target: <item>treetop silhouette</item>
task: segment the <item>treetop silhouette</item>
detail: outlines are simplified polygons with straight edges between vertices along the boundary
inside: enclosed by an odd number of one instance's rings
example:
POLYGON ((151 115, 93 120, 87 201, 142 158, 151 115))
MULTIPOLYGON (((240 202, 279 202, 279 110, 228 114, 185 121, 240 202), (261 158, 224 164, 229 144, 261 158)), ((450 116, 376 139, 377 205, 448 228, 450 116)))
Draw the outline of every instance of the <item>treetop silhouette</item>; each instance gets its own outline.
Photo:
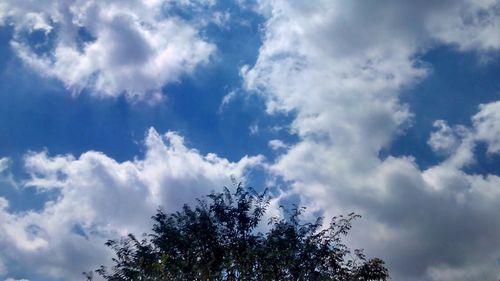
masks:
MULTIPOLYGON (((270 199, 266 192, 259 193, 251 188, 244 188, 240 183, 233 194, 227 187, 223 192, 214 192, 199 200, 195 206, 184 205, 182 210, 172 213, 167 213, 160 209, 153 217, 154 225, 150 234, 145 234, 141 240, 131 234, 118 240, 110 240, 105 244, 114 250, 113 266, 109 269, 103 266, 97 270, 98 274, 108 281, 142 280, 146 281, 169 280, 203 281, 214 280, 229 281, 278 280, 328 280, 349 281, 386 280, 390 277, 382 259, 369 259, 358 249, 352 251, 341 241, 352 227, 352 221, 361 216, 352 213, 346 216, 333 217, 326 228, 321 217, 312 222, 304 222, 300 219, 305 209, 297 206, 285 212, 289 215, 285 218, 272 217, 268 222, 269 227, 266 233, 258 232, 258 227, 269 205, 270 199)), ((90 280, 92 275, 85 274, 90 280)))

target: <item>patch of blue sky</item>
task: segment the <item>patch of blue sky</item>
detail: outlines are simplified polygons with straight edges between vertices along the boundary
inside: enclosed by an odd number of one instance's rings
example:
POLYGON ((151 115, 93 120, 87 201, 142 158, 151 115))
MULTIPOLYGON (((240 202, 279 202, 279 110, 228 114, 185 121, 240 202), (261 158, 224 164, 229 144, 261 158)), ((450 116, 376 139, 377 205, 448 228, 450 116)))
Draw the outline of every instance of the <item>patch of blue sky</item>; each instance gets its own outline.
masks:
POLYGON ((475 161, 471 165, 464 167, 464 172, 471 174, 479 174, 484 176, 491 175, 500 175, 500 157, 495 154, 491 154, 487 152, 487 145, 482 142, 478 142, 475 147, 475 161))
POLYGON ((2 181, 0 184, 0 196, 9 199, 9 205, 7 210, 12 213, 18 213, 30 210, 36 210, 34 211, 42 210, 45 204, 50 201, 56 201, 60 193, 58 190, 52 190, 48 191, 40 192, 34 188, 23 188, 18 186, 14 186, 6 182, 2 181))
MULTIPOLYGON (((422 169, 436 164, 443 160, 443 156, 436 155, 426 143, 433 129, 433 122, 437 120, 444 120, 452 126, 457 125, 471 126, 471 117, 478 112, 480 104, 496 101, 500 98, 500 83, 496 77, 500 71, 500 61, 496 60, 482 61, 481 54, 470 52, 466 53, 457 51, 454 47, 443 46, 427 52, 420 59, 432 69, 430 74, 412 88, 405 91, 402 96, 402 102, 407 103, 415 116, 410 127, 400 136, 396 138, 389 148, 381 153, 383 157, 387 155, 411 155, 415 157, 417 163, 422 169)), ((476 148, 477 156, 476 163, 466 168, 471 172, 483 174, 489 172, 500 175, 500 160, 498 156, 486 155, 484 147, 480 145, 476 148)))
POLYGON ((8 63, 7 62, 12 59, 13 54, 10 48, 10 46, 8 42, 10 41, 13 35, 13 28, 10 26, 1 26, 0 29, 0 65, 2 65, 4 70, 4 66, 8 63))
POLYGON ((33 53, 39 56, 46 56, 50 57, 52 55, 51 52, 55 47, 57 43, 57 34, 59 29, 58 25, 51 22, 52 30, 48 31, 41 29, 37 29, 29 30, 27 29, 19 31, 16 36, 16 40, 28 46, 33 53))
MULTIPOLYGON (((47 277, 46 275, 34 273, 33 271, 26 271, 26 265, 18 262, 9 260, 10 259, 5 259, 5 266, 9 269, 9 273, 8 278, 16 280, 51 281, 67 281, 67 279, 54 277, 47 277)), ((81 280, 85 280, 83 274, 81 280)), ((35 264, 30 266, 36 266, 35 264)), ((2 277, 6 277, 8 276, 2 276, 2 277)), ((7 280, 12 280, 10 279, 6 279, 7 280)))
POLYGON ((88 29, 82 26, 83 27, 79 27, 77 31, 77 38, 76 42, 80 51, 83 51, 86 44, 93 42, 96 40, 96 37, 93 35, 91 33, 88 29))

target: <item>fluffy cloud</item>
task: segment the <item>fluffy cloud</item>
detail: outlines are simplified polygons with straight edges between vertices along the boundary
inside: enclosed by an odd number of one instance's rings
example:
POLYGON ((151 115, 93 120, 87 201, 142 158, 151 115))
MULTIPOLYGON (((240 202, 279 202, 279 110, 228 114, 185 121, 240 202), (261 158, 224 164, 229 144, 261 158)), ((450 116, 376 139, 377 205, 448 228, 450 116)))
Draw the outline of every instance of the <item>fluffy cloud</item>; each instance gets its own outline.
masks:
MULTIPOLYGON (((166 84, 177 81, 182 75, 191 73, 197 65, 207 63, 216 46, 200 37, 198 27, 175 16, 166 16, 169 8, 172 4, 168 1, 54 1, 3 1, 0 5, 0 23, 9 24, 15 28, 15 34, 11 44, 12 48, 25 63, 37 70, 43 75, 54 77, 63 82, 66 87, 76 94, 87 88, 93 95, 104 96, 116 96, 124 94, 130 99, 144 99, 153 100, 161 98, 160 89, 166 84), (36 36, 43 39, 34 40, 36 36)), ((197 5, 209 5, 202 1, 197 5)))
POLYGON ((500 256, 500 239, 495 235, 500 229, 496 215, 500 209, 498 185, 499 177, 495 175, 480 176, 466 173, 462 169, 474 161, 474 148, 478 141, 486 142, 490 153, 498 153, 498 104, 494 103, 482 106, 479 113, 472 118, 473 125, 470 129, 462 126, 451 127, 439 120, 429 142, 433 149, 448 156, 443 162, 426 170, 420 170, 412 156, 379 158, 380 152, 410 124, 413 116, 409 108, 400 102, 398 93, 427 76, 431 66, 420 63, 418 56, 435 46, 445 44, 464 51, 491 52, 500 49, 500 37, 496 31, 499 19, 498 1, 379 1, 371 3, 360 1, 264 1, 260 2, 260 11, 267 19, 264 29, 264 38, 256 64, 242 68, 246 89, 265 97, 269 114, 279 111, 292 112, 297 115, 291 127, 299 137, 299 142, 292 146, 272 165, 271 170, 292 184, 283 196, 300 197, 303 204, 328 216, 354 211, 360 212, 365 217, 355 228, 352 238, 356 246, 366 248, 368 253, 382 256, 386 259, 395 280, 457 280, 495 280, 499 278, 497 261, 500 256))
POLYGON ((446 121, 442 120, 438 120, 434 122, 434 127, 437 128, 437 131, 433 132, 430 137, 428 141, 429 146, 436 152, 446 154, 453 152, 458 146, 460 137, 466 133, 466 129, 460 126, 456 128, 450 128, 446 121))
POLYGON ((276 150, 288 148, 288 145, 286 144, 282 141, 278 139, 272 139, 274 140, 270 140, 268 144, 271 149, 276 150))
POLYGON ((8 200, 0 197, 0 245, 2 253, 8 262, 16 261, 20 264, 36 264, 36 271, 41 274, 66 280, 81 280, 81 272, 95 268, 100 264, 110 262, 110 252, 102 245, 106 240, 124 235, 130 232, 140 234, 150 228, 150 222, 146 219, 152 215, 157 207, 161 206, 168 211, 177 210, 183 203, 192 202, 196 196, 201 196, 230 183, 230 177, 244 178, 246 170, 262 164, 262 157, 245 157, 237 162, 232 162, 213 154, 201 155, 198 151, 186 147, 181 136, 172 132, 160 136, 154 129, 150 129, 145 140, 146 151, 143 158, 122 162, 118 162, 100 152, 89 151, 77 157, 70 155, 49 156, 46 152, 28 153, 25 158, 25 169, 31 175, 24 188, 37 188, 39 192, 58 191, 58 196, 54 200, 46 202, 42 210, 13 213, 8 210, 8 200))
POLYGON ((488 148, 487 147, 487 152, 496 154, 500 153, 500 101, 492 103, 486 104, 480 106, 480 112, 473 117, 473 121, 475 129, 475 137, 478 141, 482 141, 486 143, 488 148))
POLYGON ((461 1, 455 1, 445 9, 447 10, 431 14, 426 23, 428 29, 434 38, 448 44, 456 45, 459 49, 464 50, 495 51, 500 47, 500 38, 497 31, 500 26, 500 3, 495 0, 463 0, 461 1))

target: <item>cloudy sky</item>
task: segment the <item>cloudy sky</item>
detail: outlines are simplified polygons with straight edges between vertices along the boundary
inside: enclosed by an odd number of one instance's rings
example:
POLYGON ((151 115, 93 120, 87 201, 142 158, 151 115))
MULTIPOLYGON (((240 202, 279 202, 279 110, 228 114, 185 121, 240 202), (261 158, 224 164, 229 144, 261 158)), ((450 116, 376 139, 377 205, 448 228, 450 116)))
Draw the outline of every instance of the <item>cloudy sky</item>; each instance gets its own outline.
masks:
POLYGON ((500 274, 500 2, 496 0, 386 1, 320 0, 311 1, 125 0, 1 0, 0 5, 0 280, 58 281, 83 279, 81 273, 109 262, 112 253, 102 244, 108 239, 149 230, 151 216, 159 205, 173 211, 186 202, 239 179, 259 189, 269 186, 279 202, 297 202, 308 207, 308 214, 328 217, 353 211, 361 214, 348 239, 350 244, 386 261, 394 280, 418 281, 499 280, 500 274))

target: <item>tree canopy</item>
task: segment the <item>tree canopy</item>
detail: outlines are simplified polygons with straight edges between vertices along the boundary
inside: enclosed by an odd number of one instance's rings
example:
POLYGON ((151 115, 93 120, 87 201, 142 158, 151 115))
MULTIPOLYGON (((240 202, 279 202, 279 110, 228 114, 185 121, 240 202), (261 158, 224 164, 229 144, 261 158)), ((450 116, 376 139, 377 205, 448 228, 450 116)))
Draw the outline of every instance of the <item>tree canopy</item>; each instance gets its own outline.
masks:
POLYGON ((214 192, 199 200, 195 206, 184 205, 182 210, 172 213, 167 213, 160 209, 153 217, 154 225, 150 234, 145 234, 140 240, 131 234, 116 240, 110 240, 105 244, 114 250, 113 266, 109 269, 103 266, 95 271, 107 281, 142 280, 146 281, 169 280, 203 281, 214 280, 228 281, 275 280, 330 280, 349 281, 386 280, 390 277, 382 259, 374 258, 368 260, 361 250, 350 250, 342 241, 359 215, 352 213, 346 216, 333 217, 326 227, 321 216, 312 222, 305 222, 300 219, 305 207, 295 207, 287 211, 285 218, 275 217, 269 219, 265 234, 257 231, 271 199, 266 192, 259 193, 250 188, 244 188, 240 183, 233 192, 226 188, 221 192, 214 192))

